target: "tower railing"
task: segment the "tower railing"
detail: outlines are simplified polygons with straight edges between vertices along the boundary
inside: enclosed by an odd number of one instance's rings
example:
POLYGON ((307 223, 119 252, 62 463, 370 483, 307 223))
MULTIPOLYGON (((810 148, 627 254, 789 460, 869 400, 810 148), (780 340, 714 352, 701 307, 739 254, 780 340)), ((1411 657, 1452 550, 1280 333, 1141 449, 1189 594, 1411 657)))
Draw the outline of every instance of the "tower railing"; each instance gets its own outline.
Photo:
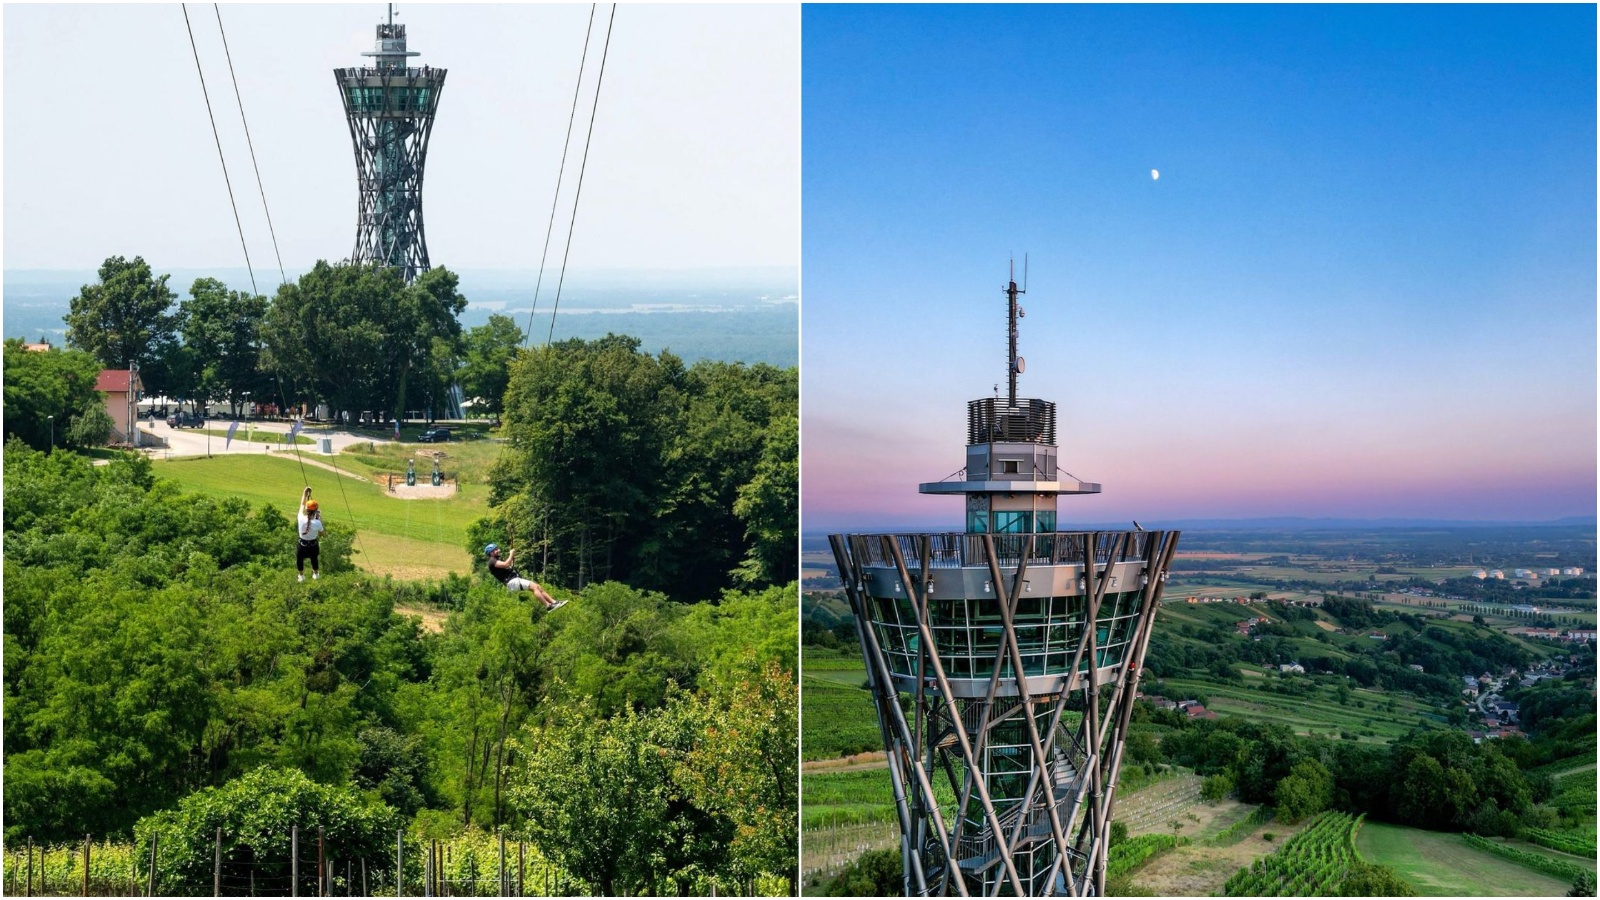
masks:
POLYGON ((977 533, 950 532, 905 534, 851 535, 853 552, 857 553, 861 564, 867 566, 893 566, 895 559, 883 541, 893 541, 910 567, 920 568, 922 559, 922 541, 929 542, 928 568, 961 568, 987 566, 988 562, 985 539, 992 540, 995 554, 1003 567, 1012 568, 1025 559, 1030 566, 1080 564, 1085 558, 1085 547, 1093 544, 1096 564, 1105 565, 1117 551, 1118 542, 1126 533, 1129 542, 1117 560, 1135 561, 1145 559, 1149 554, 1153 532, 1060 532, 988 535, 977 533))
POLYGON ((996 442, 1055 444, 1055 432, 1056 416, 1054 403, 1037 399, 1019 399, 1013 404, 999 398, 986 398, 969 402, 969 422, 968 445, 996 442))

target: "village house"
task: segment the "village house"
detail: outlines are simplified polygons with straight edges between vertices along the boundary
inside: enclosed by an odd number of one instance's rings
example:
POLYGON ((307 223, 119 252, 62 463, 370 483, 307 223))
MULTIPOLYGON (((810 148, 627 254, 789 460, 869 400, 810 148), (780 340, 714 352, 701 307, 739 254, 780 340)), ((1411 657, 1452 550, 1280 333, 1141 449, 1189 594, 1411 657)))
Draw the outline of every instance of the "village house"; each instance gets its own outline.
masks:
POLYGON ((109 369, 100 371, 94 388, 104 395, 104 406, 113 423, 112 443, 133 443, 137 437, 138 403, 143 391, 142 381, 137 372, 125 369, 116 370, 109 369))

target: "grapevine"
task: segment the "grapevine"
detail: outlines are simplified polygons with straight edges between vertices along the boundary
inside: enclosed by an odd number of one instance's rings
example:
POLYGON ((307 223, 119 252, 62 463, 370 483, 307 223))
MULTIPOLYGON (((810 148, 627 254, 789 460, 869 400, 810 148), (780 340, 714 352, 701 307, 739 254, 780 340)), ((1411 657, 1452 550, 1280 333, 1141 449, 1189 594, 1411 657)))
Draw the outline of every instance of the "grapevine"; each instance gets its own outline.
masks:
POLYGON ((1328 896, 1336 893, 1350 866, 1358 860, 1353 837, 1362 819, 1338 812, 1325 812, 1273 854, 1255 861, 1249 868, 1241 869, 1227 880, 1223 891, 1226 896, 1328 896))

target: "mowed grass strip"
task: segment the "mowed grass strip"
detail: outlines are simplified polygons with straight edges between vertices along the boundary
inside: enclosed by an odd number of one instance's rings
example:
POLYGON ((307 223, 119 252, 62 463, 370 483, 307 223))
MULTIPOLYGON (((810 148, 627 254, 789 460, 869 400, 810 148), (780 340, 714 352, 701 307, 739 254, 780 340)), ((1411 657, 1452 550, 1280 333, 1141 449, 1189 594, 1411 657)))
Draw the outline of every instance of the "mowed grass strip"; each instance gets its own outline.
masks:
POLYGON ((303 468, 292 455, 264 454, 189 458, 154 462, 154 472, 200 494, 241 497, 255 504, 270 504, 292 520, 304 485, 310 484, 329 524, 349 525, 356 529, 356 565, 364 570, 409 579, 442 576, 448 572, 467 573, 472 561, 466 547, 467 525, 488 513, 488 486, 463 480, 457 493, 448 499, 399 500, 370 480, 373 469, 354 460, 335 459, 340 469, 364 476, 359 481, 308 463, 303 468))
POLYGON ((1571 887, 1569 883, 1469 846, 1459 834, 1431 831, 1368 821, 1357 835, 1357 848, 1368 862, 1392 867, 1423 896, 1562 896, 1571 887))

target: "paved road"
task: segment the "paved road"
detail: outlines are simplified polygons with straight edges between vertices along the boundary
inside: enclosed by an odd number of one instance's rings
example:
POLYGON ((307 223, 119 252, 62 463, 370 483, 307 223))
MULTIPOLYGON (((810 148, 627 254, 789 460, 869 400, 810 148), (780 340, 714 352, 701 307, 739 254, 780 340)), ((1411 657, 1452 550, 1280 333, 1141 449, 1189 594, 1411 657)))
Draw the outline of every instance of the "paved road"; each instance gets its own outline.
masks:
MULTIPOLYGON (((237 438, 228 447, 225 436, 218 435, 209 436, 196 429, 170 428, 163 421, 152 425, 146 421, 139 426, 141 433, 156 437, 155 447, 145 449, 154 458, 169 458, 228 454, 280 452, 284 449, 283 443, 267 444, 244 440, 245 426, 241 425, 237 438)), ((329 437, 336 453, 354 444, 367 443, 372 439, 342 431, 307 431, 301 435, 314 438, 329 437)), ((289 423, 251 423, 250 428, 256 435, 266 432, 281 435, 289 430, 289 423)), ((207 424, 209 429, 225 430, 231 422, 224 420, 213 420, 207 424)), ((301 445, 301 452, 315 457, 319 445, 301 445)))

